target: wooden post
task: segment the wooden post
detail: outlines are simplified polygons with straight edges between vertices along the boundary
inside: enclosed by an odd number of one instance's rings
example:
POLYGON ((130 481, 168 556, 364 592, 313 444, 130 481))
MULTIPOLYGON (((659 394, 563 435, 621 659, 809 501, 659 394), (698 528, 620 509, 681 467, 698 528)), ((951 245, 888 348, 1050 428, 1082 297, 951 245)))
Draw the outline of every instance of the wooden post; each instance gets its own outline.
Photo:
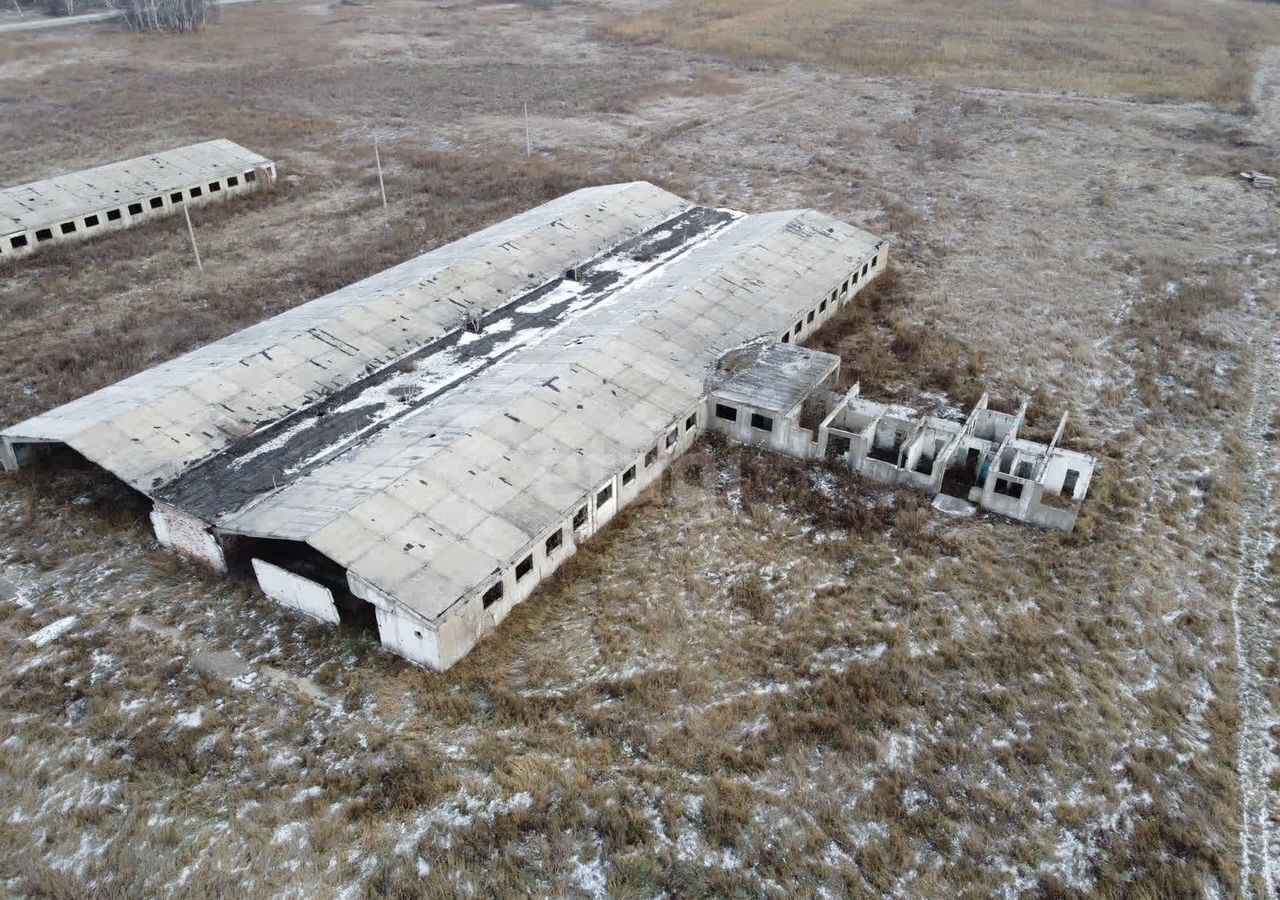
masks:
POLYGON ((381 195, 385 213, 389 211, 385 190, 385 186, 382 169, 380 161, 380 154, 377 140, 375 140, 375 159, 377 167, 381 195))
POLYGON ((526 101, 523 105, 524 113, 524 118, 526 137, 526 153, 527 157, 531 157, 532 153, 531 136, 530 131, 528 111, 528 105, 526 101))
POLYGON ((190 240, 195 260, 198 269, 202 274, 203 268, 195 237, 188 206, 183 203, 183 209, 190 240))

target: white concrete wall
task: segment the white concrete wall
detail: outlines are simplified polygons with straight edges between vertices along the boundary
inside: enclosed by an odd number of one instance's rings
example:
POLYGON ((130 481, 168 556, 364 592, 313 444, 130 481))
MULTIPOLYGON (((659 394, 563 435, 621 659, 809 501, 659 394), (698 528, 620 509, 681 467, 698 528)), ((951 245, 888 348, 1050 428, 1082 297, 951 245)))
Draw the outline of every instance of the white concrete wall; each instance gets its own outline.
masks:
POLYGON ((227 570, 226 559, 215 537, 211 534, 208 524, 173 507, 162 503, 156 503, 150 517, 157 540, 163 546, 179 554, 207 565, 216 571, 225 574, 227 570))
POLYGON ((260 559, 253 558, 251 562, 259 586, 266 595, 280 604, 324 623, 337 624, 340 620, 332 592, 329 588, 312 580, 260 559))

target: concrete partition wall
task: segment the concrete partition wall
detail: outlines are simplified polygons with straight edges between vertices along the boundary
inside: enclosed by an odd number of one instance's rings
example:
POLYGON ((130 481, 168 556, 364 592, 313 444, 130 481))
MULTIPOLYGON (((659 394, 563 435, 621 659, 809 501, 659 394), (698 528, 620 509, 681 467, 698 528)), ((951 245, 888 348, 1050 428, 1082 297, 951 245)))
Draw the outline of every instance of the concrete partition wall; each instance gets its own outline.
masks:
POLYGON ((227 572, 226 558, 216 538, 211 532, 207 523, 167 504, 156 502, 150 517, 157 540, 162 546, 177 553, 205 564, 223 575, 227 572))
POLYGON ((324 623, 337 624, 340 620, 332 591, 322 584, 260 559, 254 558, 250 561, 260 589, 269 597, 284 606, 324 623))

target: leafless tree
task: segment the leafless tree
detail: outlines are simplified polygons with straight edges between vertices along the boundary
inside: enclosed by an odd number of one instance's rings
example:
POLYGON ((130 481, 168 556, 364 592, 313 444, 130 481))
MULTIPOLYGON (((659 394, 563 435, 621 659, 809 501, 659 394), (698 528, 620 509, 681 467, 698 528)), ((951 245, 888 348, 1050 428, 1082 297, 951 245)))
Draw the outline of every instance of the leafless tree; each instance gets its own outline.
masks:
POLYGON ((179 32, 190 32, 202 29, 207 22, 217 17, 217 0, 123 0, 123 8, 126 22, 132 30, 154 32, 158 31, 179 32))

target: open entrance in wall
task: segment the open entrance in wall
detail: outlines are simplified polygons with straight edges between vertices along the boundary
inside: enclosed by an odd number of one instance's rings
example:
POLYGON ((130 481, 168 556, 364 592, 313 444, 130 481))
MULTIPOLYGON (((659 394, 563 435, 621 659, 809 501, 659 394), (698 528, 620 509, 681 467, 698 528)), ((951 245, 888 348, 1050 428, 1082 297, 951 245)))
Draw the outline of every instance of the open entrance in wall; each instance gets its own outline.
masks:
POLYGON ((72 504, 101 519, 105 525, 124 529, 139 526, 147 527, 148 518, 152 505, 150 499, 107 470, 89 460, 66 444, 50 442, 19 443, 11 444, 11 450, 22 474, 27 480, 37 482, 42 493, 47 493, 60 502, 72 504))
POLYGON ((844 459, 846 458, 851 446, 851 441, 849 437, 844 435, 828 432, 828 437, 826 447, 825 458, 829 460, 844 459))
POLYGON ((332 599, 333 613, 341 626, 378 640, 376 612, 372 604, 351 592, 344 568, 305 543, 295 541, 231 535, 222 538, 229 574, 258 582, 260 588, 278 602, 325 621, 332 621, 321 608, 327 606, 327 598, 318 599, 315 609, 308 608, 310 602, 306 596, 298 597, 298 585, 317 585, 311 596, 328 592, 332 599), (272 577, 278 570, 283 570, 287 575, 272 577), (255 567, 254 560, 267 564, 255 567), (297 577, 287 584, 289 575, 297 577))
POLYGON ((953 463, 946 469, 941 486, 941 492, 956 497, 967 500, 969 495, 970 489, 978 483, 981 454, 979 448, 969 448, 962 459, 959 454, 952 454, 953 463))

